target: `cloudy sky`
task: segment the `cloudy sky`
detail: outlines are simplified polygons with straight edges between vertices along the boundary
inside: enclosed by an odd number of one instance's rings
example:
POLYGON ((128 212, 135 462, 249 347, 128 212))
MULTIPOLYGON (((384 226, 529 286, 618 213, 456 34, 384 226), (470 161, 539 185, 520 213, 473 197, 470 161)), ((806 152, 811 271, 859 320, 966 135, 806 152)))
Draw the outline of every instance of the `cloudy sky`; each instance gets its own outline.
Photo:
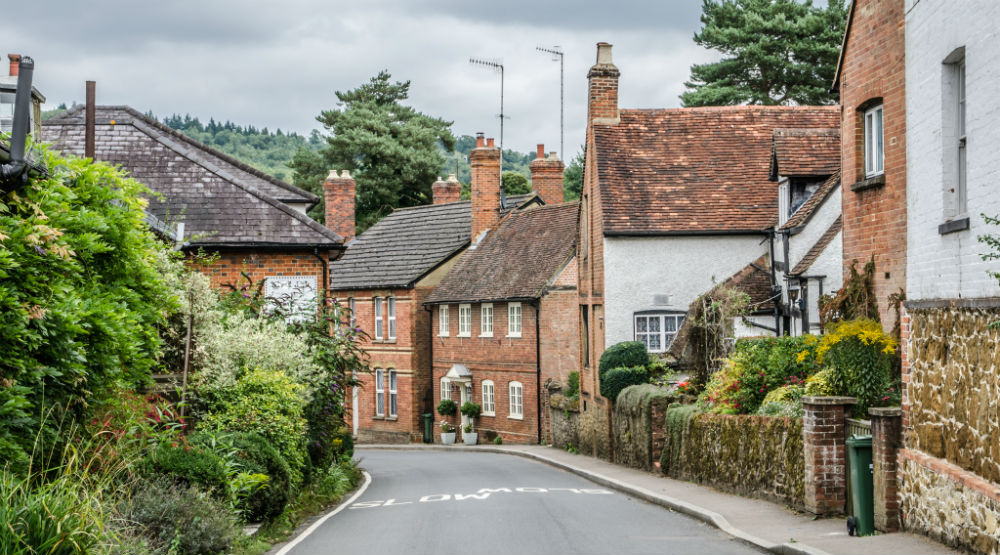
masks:
POLYGON ((304 133, 319 127, 315 115, 335 105, 334 91, 352 89, 387 68, 396 80, 411 80, 411 104, 424 113, 452 120, 455 135, 482 132, 499 138, 500 74, 469 64, 469 57, 501 59, 505 67, 505 146, 528 153, 541 141, 551 150, 559 150, 559 64, 535 48, 559 45, 565 53, 565 149, 575 154, 584 138, 587 70, 595 60, 595 44, 601 40, 614 44, 614 61, 621 71, 620 106, 640 108, 677 106, 690 65, 715 58, 693 43, 692 35, 699 27, 701 0, 579 0, 571 2, 508 0, 488 3, 465 0, 86 0, 33 0, 22 4, 18 17, 0 18, 0 48, 32 56, 36 61, 35 84, 48 98, 47 108, 84 99, 84 80, 96 80, 99 104, 126 104, 161 116, 176 113, 304 133))

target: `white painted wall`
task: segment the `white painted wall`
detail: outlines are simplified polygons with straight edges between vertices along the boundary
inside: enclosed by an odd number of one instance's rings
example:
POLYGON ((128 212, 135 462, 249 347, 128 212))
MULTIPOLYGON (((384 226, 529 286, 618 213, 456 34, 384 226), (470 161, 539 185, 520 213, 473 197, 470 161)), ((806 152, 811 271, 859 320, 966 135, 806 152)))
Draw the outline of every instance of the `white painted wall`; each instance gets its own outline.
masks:
POLYGON ((998 297, 1000 286, 986 271, 1000 271, 1000 264, 983 262, 979 255, 987 250, 976 238, 983 234, 1000 234, 1000 228, 986 225, 979 214, 997 215, 1000 211, 1000 98, 997 92, 1000 88, 1000 3, 995 0, 967 0, 952 2, 908 0, 906 19, 907 215, 907 299, 998 297), (947 83, 948 69, 942 62, 959 47, 965 47, 967 102, 968 215, 970 219, 970 229, 942 235, 937 226, 955 215, 948 211, 953 153, 946 123, 951 115, 952 91, 947 83))
POLYGON ((605 346, 634 339, 633 314, 638 311, 655 310, 671 310, 686 312, 691 302, 716 284, 723 281, 768 251, 768 243, 763 236, 718 235, 714 236, 671 237, 604 237, 605 290, 605 346), (670 303, 662 306, 654 305, 653 295, 670 295, 670 303))
MULTIPOLYGON (((836 187, 830 194, 824 203, 816 210, 800 232, 790 237, 789 247, 790 269, 799 263, 805 255, 841 214, 841 187, 836 187)), ((809 274, 815 274, 815 271, 809 271, 809 274)))

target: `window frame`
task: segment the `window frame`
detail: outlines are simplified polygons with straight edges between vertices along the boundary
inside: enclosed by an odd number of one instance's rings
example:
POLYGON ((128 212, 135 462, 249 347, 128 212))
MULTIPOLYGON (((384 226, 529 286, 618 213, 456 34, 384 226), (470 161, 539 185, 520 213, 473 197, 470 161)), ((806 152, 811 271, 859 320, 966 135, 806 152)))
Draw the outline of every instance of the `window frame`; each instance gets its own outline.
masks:
POLYGON ((966 61, 964 56, 955 63, 956 93, 955 106, 956 112, 956 162, 957 168, 955 209, 956 217, 962 217, 968 215, 967 162, 967 125, 966 76, 966 61))
POLYGON ((350 297, 348 300, 349 320, 349 327, 353 329, 356 328, 356 301, 354 297, 350 297))
POLYGON ((387 335, 388 339, 394 341, 396 338, 396 306, 395 297, 390 296, 386 298, 386 312, 388 332, 387 335))
POLYGON ((481 330, 480 337, 494 337, 494 318, 493 303, 483 303, 481 306, 481 330))
POLYGON ((385 370, 381 368, 375 368, 375 394, 376 398, 375 411, 375 415, 379 417, 385 417, 385 370))
POLYGON ((439 320, 438 324, 439 330, 438 337, 448 337, 450 334, 450 309, 449 305, 439 305, 439 320))
POLYGON ((481 383, 482 414, 486 416, 495 416, 495 383, 491 380, 483 380, 481 383))
POLYGON ((383 321, 383 316, 382 297, 376 296, 373 301, 374 311, 373 309, 375 326, 374 333, 374 340, 381 340, 384 338, 383 321))
POLYGON ((523 329, 523 313, 522 304, 519 302, 510 302, 508 305, 508 328, 507 337, 516 338, 522 337, 523 329), (516 321, 516 330, 514 325, 516 321))
POLYGON ((864 110, 862 121, 863 126, 864 164, 864 171, 865 179, 884 175, 884 161, 885 157, 884 140, 884 105, 882 101, 864 110), (876 141, 874 127, 877 120, 878 126, 878 135, 876 141))
POLYGON ((471 304, 459 304, 459 325, 457 337, 471 337, 471 304), (463 313, 465 314, 465 318, 463 320, 463 313))
POLYGON ((398 416, 398 377, 395 369, 389 369, 388 371, 389 381, 387 411, 388 416, 394 418, 398 416))
POLYGON ((633 313, 633 337, 635 341, 642 342, 650 353, 662 353, 668 351, 686 317, 685 313, 677 311, 642 311, 633 313), (660 346, 655 349, 650 347, 650 342, 640 335, 647 337, 653 336, 655 332, 660 346), (648 321, 653 318, 658 319, 656 332, 649 330, 648 321), (646 319, 648 329, 640 332, 639 318, 646 319), (674 329, 667 331, 666 318, 674 320, 674 329))
POLYGON ((523 405, 523 384, 518 381, 510 381, 508 389, 509 418, 514 419, 523 420, 524 416, 523 405))
POLYGON ((451 380, 443 376, 440 381, 440 388, 441 400, 451 399, 451 380))

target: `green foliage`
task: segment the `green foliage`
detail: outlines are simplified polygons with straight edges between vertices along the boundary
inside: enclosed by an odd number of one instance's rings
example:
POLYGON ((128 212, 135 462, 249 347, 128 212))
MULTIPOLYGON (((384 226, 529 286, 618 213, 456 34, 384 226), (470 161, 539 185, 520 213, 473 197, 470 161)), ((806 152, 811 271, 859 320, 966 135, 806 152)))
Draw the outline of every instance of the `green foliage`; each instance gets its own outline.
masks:
POLYGON ((886 405, 891 399, 887 392, 892 385, 891 373, 893 358, 897 344, 893 338, 884 332, 876 320, 860 320, 835 322, 827 327, 817 349, 817 353, 823 363, 832 369, 828 382, 836 395, 849 395, 858 398, 858 403, 855 407, 855 415, 862 418, 867 416, 869 407, 886 405))
POLYGON ((806 379, 804 396, 834 396, 836 390, 831 381, 833 378, 833 370, 829 368, 819 371, 806 379))
POLYGON ((831 323, 844 320, 869 319, 879 321, 879 310, 876 296, 874 292, 875 270, 874 255, 870 260, 865 264, 861 273, 856 270, 856 260, 851 263, 848 277, 840 289, 830 295, 821 296, 818 302, 821 325, 825 326, 831 323))
POLYGON ((451 122, 425 115, 402 103, 408 98, 410 82, 391 82, 389 71, 382 71, 367 83, 353 90, 335 93, 342 108, 322 112, 316 119, 331 133, 319 153, 305 149, 300 149, 289 166, 294 170, 294 184, 322 195, 320 188, 330 168, 349 169, 356 182, 357 232, 361 233, 394 208, 429 204, 431 200, 431 186, 444 165, 444 159, 438 149, 439 144, 451 151, 455 140, 450 131, 451 122))
POLYGON ((579 152, 570 162, 566 167, 563 177, 564 200, 569 201, 581 199, 583 184, 585 151, 582 145, 579 152))
POLYGON ((503 436, 498 435, 494 438, 493 443, 496 445, 502 445, 503 442, 502 437, 503 436))
MULTIPOLYGON (((987 261, 1000 259, 1000 236, 989 234, 977 235, 977 240, 988 247, 990 251, 980 254, 982 260, 987 261)), ((981 215, 984 219, 985 223, 996 226, 1000 226, 1000 215, 991 217, 981 213, 981 215)), ((987 274, 1000 282, 1000 271, 987 271, 987 274)), ((1000 327, 1000 320, 991 322, 990 327, 995 328, 1000 327)))
POLYGON ((578 371, 571 371, 568 376, 566 390, 563 394, 569 398, 578 398, 580 393, 580 376, 578 371))
POLYGON ((249 432, 261 435, 279 452, 289 465, 292 486, 297 487, 302 484, 308 455, 305 443, 307 428, 303 413, 302 386, 280 371, 254 370, 241 377, 230 389, 216 393, 199 428, 212 432, 249 432))
POLYGON ((35 146, 49 172, 48 177, 32 177, 28 186, 17 192, 0 196, 0 345, 4 345, 0 362, 0 466, 8 462, 23 471, 36 436, 50 442, 55 436, 54 422, 80 419, 87 404, 102 397, 106 389, 119 382, 146 384, 161 347, 157 327, 176 302, 168 294, 156 263, 163 247, 143 222, 144 187, 109 165, 56 156, 43 147, 35 146), (43 416, 55 408, 71 412, 43 422, 43 416))
POLYGON ((600 380, 600 394, 615 403, 620 393, 626 388, 633 385, 644 384, 648 378, 648 372, 644 366, 637 366, 633 367, 624 367, 614 368, 604 373, 600 380))
POLYGON ((792 104, 812 105, 837 103, 837 95, 828 91, 834 79, 847 13, 842 0, 829 0, 826 7, 813 7, 811 0, 802 3, 796 0, 703 0, 702 27, 693 39, 698 45, 720 52, 724 57, 716 62, 692 65, 690 81, 684 84, 689 90, 680 95, 684 106, 759 104, 765 105, 792 104))
POLYGON ((316 151, 322 146, 322 139, 315 130, 309 138, 304 137, 293 132, 286 133, 279 129, 272 132, 266 128, 258 129, 252 125, 242 126, 229 121, 221 123, 211 118, 207 124, 203 124, 197 117, 193 118, 189 115, 182 116, 176 114, 163 118, 162 123, 189 137, 214 148, 258 170, 281 180, 290 181, 292 172, 288 164, 299 150, 316 151))
POLYGON ((608 348, 602 353, 599 362, 599 376, 602 380, 605 373, 611 369, 625 367, 645 367, 649 361, 649 354, 643 342, 631 341, 619 343, 608 348))
POLYGON ((446 399, 442 399, 437 406, 436 409, 439 415, 446 416, 454 415, 457 409, 457 405, 454 400, 446 399))
POLYGON ((762 405, 770 403, 781 402, 794 402, 801 398, 805 393, 806 387, 800 383, 781 386, 768 392, 762 401, 762 405))
POLYGON ((756 412, 769 392, 786 385, 799 386, 811 375, 819 370, 816 356, 817 338, 808 335, 799 337, 777 337, 744 338, 737 341, 733 353, 724 363, 723 369, 713 375, 699 399, 711 412, 729 414, 748 414, 756 412))
POLYGON ((163 444, 154 449, 141 464, 146 474, 158 474, 168 478, 182 486, 195 486, 225 500, 229 494, 227 484, 228 478, 224 461, 217 453, 200 446, 192 446, 184 442, 169 444, 163 444))
POLYGON ((701 409, 696 405, 688 405, 674 404, 668 408, 665 414, 665 424, 666 444, 661 454, 661 471, 667 473, 676 466, 682 450, 684 435, 688 433, 691 420, 701 413, 701 409))
POLYGON ((527 177, 520 173, 509 171, 503 171, 501 177, 502 188, 506 195, 518 195, 530 193, 532 188, 527 177))
POLYGON ((751 299, 749 294, 731 287, 719 285, 695 300, 674 344, 687 346, 691 352, 680 354, 689 363, 694 389, 700 389, 718 369, 720 362, 728 357, 733 347, 733 321, 747 313, 750 308, 751 299))
POLYGON ((461 406, 460 410, 461 414, 469 417, 474 419, 479 417, 481 413, 481 407, 479 404, 469 401, 461 406))
POLYGON ((139 534, 149 540, 150 553, 157 555, 214 555, 228 552, 236 537, 237 531, 228 509, 223 502, 196 488, 167 483, 144 482, 139 484, 131 496, 119 509, 125 519, 138 529, 139 534))

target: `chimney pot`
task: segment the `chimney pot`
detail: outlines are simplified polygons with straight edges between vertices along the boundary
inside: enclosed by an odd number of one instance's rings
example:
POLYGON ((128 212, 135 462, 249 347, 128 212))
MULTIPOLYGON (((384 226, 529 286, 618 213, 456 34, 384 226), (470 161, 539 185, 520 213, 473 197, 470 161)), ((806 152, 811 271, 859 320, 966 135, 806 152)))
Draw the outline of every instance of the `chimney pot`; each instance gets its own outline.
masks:
POLYGON ((334 180, 338 178, 337 170, 333 169, 331 169, 326 179, 327 181, 334 180))
POLYGON ((597 64, 613 64, 612 57, 612 44, 605 42, 597 42, 597 64))
POLYGON ((448 175, 447 181, 449 182, 453 182, 458 183, 457 177, 455 173, 452 173, 448 175))
POLYGON ((21 59, 21 54, 16 54, 10 53, 6 56, 8 56, 10 62, 9 67, 9 76, 14 77, 18 76, 19 72, 19 63, 21 59))
POLYGON ((476 148, 483 148, 485 144, 484 133, 482 132, 477 132, 476 135, 476 148))
POLYGON ((341 173, 341 179, 352 179, 352 177, 347 169, 343 169, 341 173))
POLYGON ((494 138, 488 138, 486 141, 486 146, 489 148, 494 148, 494 138))
POLYGON ((538 144, 537 147, 536 158, 540 159, 544 159, 545 157, 545 153, 544 144, 538 144))
POLYGON ((439 204, 457 202, 461 200, 461 185, 452 173, 447 181, 443 181, 440 176, 432 185, 432 199, 434 205, 439 204))

